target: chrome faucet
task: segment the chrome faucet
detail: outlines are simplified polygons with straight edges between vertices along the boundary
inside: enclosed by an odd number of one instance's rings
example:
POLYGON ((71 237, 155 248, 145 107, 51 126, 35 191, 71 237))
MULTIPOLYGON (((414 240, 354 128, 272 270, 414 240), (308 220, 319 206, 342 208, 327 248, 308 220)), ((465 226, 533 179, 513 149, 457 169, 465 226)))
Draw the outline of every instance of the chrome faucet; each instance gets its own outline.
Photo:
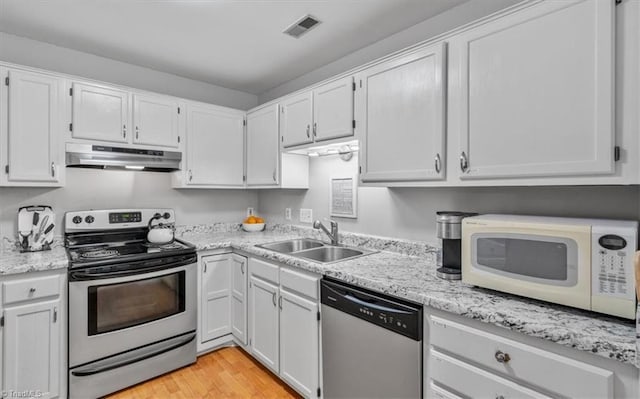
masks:
POLYGON ((330 222, 331 230, 330 232, 319 220, 314 221, 313 226, 313 228, 322 230, 328 235, 331 240, 331 244, 334 245, 339 245, 338 240, 338 224, 335 220, 326 219, 330 222))

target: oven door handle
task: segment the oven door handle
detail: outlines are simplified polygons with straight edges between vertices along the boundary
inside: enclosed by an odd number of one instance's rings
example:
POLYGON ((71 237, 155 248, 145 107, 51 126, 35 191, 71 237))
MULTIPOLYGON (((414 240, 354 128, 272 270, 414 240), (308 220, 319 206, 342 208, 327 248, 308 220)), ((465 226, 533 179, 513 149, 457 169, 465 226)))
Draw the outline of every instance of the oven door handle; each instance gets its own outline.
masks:
POLYGON ((89 376, 101 373, 125 366, 151 358, 155 357, 186 345, 195 339, 196 333, 194 332, 184 337, 181 337, 168 340, 165 345, 153 350, 144 351, 144 349, 132 354, 125 354, 120 356, 116 356, 116 359, 98 362, 99 364, 75 370, 70 373, 74 376, 81 377, 89 376))
POLYGON ((164 270, 192 264, 197 262, 197 258, 194 254, 169 263, 162 263, 146 267, 134 267, 129 270, 107 271, 99 271, 109 268, 99 266, 82 270, 74 271, 70 272, 69 277, 70 281, 81 281, 102 279, 120 277, 124 277, 164 270))

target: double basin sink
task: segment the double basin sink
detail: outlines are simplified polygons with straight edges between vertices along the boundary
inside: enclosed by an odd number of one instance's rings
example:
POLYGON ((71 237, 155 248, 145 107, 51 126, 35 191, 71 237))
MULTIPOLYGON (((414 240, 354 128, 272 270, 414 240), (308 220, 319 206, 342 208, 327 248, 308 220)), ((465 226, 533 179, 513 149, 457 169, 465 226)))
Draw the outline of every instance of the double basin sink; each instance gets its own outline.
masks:
POLYGON ((326 264, 347 260, 371 254, 375 252, 370 250, 359 248, 353 248, 341 246, 328 245, 321 241, 312 239, 291 239, 293 240, 282 241, 258 245, 255 246, 265 249, 309 260, 326 264))

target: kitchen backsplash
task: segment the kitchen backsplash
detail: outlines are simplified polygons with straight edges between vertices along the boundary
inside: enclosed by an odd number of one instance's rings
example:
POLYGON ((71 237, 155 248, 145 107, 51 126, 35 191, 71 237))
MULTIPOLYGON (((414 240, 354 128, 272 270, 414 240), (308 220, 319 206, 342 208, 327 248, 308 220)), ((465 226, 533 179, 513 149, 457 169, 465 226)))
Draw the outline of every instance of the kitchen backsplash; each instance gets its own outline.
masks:
MULTIPOLYGON (((467 188, 397 188, 359 187, 358 192, 358 219, 338 218, 341 230, 360 233, 432 242, 436 242, 436 230, 435 212, 442 210, 455 210, 485 213, 508 213, 576 217, 586 217, 640 220, 640 186, 555 186, 551 187, 489 187, 467 188)), ((335 156, 310 158, 310 190, 264 190, 259 193, 259 213, 269 222, 301 224, 299 220, 299 208, 309 208, 313 210, 313 220, 329 216, 329 182, 331 177, 357 175, 357 156, 346 162, 335 156), (284 220, 284 211, 286 207, 292 208, 292 221, 284 220)))

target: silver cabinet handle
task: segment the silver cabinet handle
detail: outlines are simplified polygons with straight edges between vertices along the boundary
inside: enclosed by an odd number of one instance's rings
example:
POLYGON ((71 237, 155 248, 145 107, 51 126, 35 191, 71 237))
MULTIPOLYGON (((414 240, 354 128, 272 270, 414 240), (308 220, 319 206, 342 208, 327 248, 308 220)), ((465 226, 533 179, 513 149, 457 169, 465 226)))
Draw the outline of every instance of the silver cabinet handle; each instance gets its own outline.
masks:
POLYGON ((139 127, 137 126, 135 126, 135 138, 138 139, 139 137, 139 127))
POLYGON ((245 275, 244 274, 244 263, 241 263, 240 266, 241 270, 241 274, 245 275))
POLYGON ((192 181, 193 176, 192 171, 190 168, 188 171, 188 180, 191 181, 192 181))
POLYGON ((460 166, 461 170, 463 173, 467 171, 468 169, 468 159, 466 153, 463 151, 460 156, 460 166))
POLYGON ((274 306, 277 306, 276 301, 276 292, 274 292, 272 296, 272 301, 274 306))
POLYGON ((317 122, 314 122, 313 125, 313 133, 314 137, 317 137, 317 122))
POLYGON ((123 125, 123 138, 126 138, 126 125, 123 125))
POLYGON ((276 176, 277 170, 278 169, 274 169, 272 175, 273 181, 276 182, 277 180, 276 176))
POLYGON ((282 296, 280 296, 279 299, 279 308, 281 311, 283 307, 282 306, 282 296))
POLYGON ((435 155, 435 170, 438 175, 441 171, 441 159, 439 153, 435 155))
POLYGON ((500 363, 508 363, 511 359, 508 353, 505 353, 499 350, 495 353, 495 355, 494 356, 497 362, 500 363))
POLYGON ((54 177, 55 177, 55 164, 53 161, 51 164, 51 176, 54 177))
POLYGON ((309 139, 310 137, 310 125, 307 125, 306 130, 306 134, 309 139))
POLYGON ((207 271, 207 263, 205 262, 203 262, 203 273, 206 273, 207 271))
POLYGON ((57 322, 58 314, 57 307, 54 307, 53 316, 53 323, 56 323, 57 322))

